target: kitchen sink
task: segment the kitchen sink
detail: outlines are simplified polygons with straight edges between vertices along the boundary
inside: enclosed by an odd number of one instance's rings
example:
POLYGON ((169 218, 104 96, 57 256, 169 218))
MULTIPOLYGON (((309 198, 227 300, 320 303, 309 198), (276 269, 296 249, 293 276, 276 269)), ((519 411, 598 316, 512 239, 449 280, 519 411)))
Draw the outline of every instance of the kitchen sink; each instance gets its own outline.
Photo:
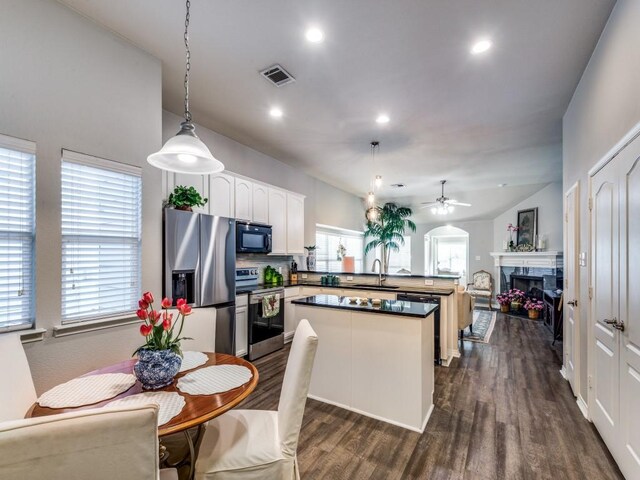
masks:
POLYGON ((400 286, 388 285, 382 285, 382 286, 367 284, 344 284, 341 286, 346 286, 362 288, 367 289, 398 289, 399 287, 400 286))

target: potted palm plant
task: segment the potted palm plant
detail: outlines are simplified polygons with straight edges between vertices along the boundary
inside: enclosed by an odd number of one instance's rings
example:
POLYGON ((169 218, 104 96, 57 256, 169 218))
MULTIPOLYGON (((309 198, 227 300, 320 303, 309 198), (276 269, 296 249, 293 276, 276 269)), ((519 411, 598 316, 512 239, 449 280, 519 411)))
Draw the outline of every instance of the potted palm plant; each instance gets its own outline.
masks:
POLYGON ((365 245, 365 255, 379 247, 381 250, 381 260, 384 272, 388 274, 389 258, 392 251, 399 251, 401 245, 404 245, 404 235, 406 228, 412 232, 416 232, 416 224, 408 218, 413 214, 411 208, 400 206, 390 201, 382 206, 375 206, 377 215, 368 218, 365 231, 365 238, 372 239, 365 245))

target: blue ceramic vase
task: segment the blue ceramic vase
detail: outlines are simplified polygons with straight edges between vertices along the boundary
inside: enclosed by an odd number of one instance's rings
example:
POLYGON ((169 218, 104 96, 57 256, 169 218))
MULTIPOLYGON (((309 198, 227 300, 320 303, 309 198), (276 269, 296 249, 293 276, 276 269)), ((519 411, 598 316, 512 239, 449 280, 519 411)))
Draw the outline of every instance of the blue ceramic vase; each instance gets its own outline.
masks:
POLYGON ((182 359, 178 354, 170 350, 153 350, 141 349, 138 353, 138 361, 134 366, 134 373, 136 377, 141 383, 143 388, 149 390, 154 390, 170 385, 180 368, 182 359))

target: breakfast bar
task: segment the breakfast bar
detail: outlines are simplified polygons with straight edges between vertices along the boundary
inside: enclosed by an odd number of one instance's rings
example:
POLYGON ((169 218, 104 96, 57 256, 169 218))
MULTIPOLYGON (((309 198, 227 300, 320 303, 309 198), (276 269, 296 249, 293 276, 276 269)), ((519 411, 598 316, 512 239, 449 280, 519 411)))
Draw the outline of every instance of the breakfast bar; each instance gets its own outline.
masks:
POLYGON ((296 306, 296 320, 307 319, 317 333, 319 340, 308 397, 418 432, 423 432, 433 408, 434 374, 433 350, 434 346, 434 312, 439 308, 436 304, 348 297, 333 295, 317 295, 292 301, 296 306))

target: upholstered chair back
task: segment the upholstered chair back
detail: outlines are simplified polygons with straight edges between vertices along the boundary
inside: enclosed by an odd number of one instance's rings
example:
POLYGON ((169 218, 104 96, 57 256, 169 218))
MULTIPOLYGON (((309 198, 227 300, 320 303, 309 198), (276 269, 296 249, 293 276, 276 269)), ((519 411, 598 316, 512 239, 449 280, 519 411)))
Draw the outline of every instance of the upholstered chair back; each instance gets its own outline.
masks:
POLYGON ((487 290, 491 290, 491 274, 485 271, 480 271, 473 274, 473 287, 476 289, 487 290))
POLYGON ((315 356, 318 342, 318 337, 307 320, 303 318, 296 329, 286 368, 278 409, 278 429, 282 446, 282 451, 285 455, 294 456, 296 452, 311 376, 315 356))
POLYGON ((11 420, 23 419, 30 407, 37 399, 29 365, 19 335, 12 333, 0 334, 0 381, 4 385, 0 390, 0 422, 11 420))
POLYGON ((0 470, 2 478, 26 480, 158 480, 157 405, 139 407, 90 409, 69 413, 8 422, 0 424, 0 470))

